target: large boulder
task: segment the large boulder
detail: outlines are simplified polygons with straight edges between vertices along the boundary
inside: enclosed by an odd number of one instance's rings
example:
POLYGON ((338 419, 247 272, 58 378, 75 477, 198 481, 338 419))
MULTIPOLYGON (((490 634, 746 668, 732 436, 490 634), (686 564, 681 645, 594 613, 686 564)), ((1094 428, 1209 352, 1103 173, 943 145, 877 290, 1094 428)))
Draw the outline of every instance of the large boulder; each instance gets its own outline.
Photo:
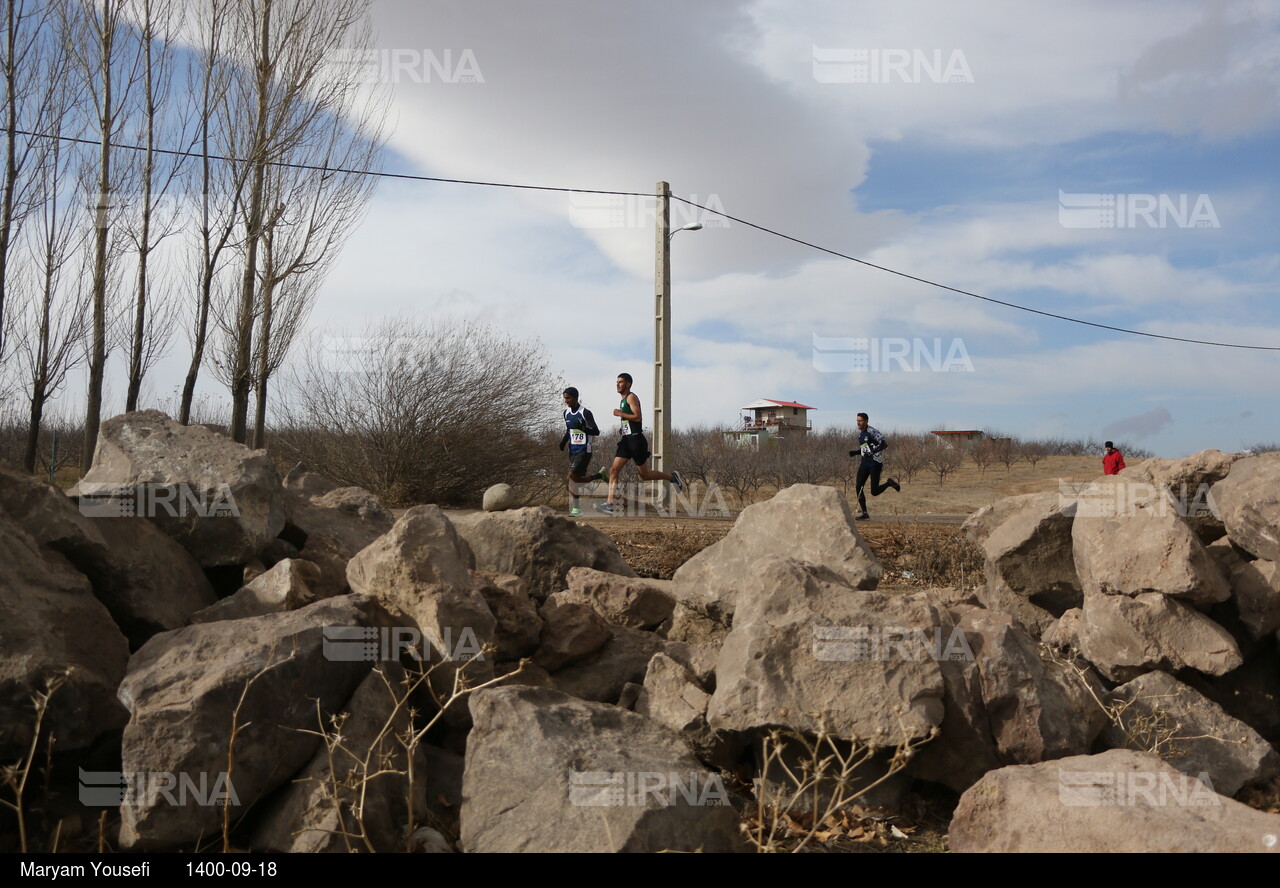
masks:
POLYGON ((987 581, 977 594, 985 607, 1008 613, 1037 638, 1053 619, 1082 602, 1081 586, 1072 553, 1072 525, 1075 502, 1073 497, 1050 492, 1004 498, 977 511, 964 522, 962 529, 966 536, 983 551, 987 581))
POLYGON ((301 610, 240 620, 200 624, 156 636, 132 657, 118 695, 132 714, 123 734, 123 771, 141 782, 121 805, 121 844, 134 849, 189 848, 221 830, 223 811, 216 803, 232 804, 234 821, 311 760, 320 743, 317 733, 344 704, 373 666, 361 643, 334 638, 335 630, 375 632, 392 621, 372 597, 353 595, 319 602, 301 610), (159 792, 155 775, 165 776, 170 792, 159 792))
POLYGON ((95 598, 85 577, 74 570, 60 554, 43 550, 28 534, 0 512, 0 549, 6 562, 0 576, 0 759, 7 763, 19 761, 29 752, 36 718, 33 700, 55 684, 42 725, 55 739, 55 752, 88 748, 102 734, 123 727, 128 714, 116 699, 116 688, 124 676, 129 655, 128 644, 102 603, 95 598))
POLYGON ((234 594, 191 616, 191 623, 200 623, 240 619, 299 609, 315 601, 312 585, 320 576, 319 567, 302 559, 286 558, 252 580, 234 594))
POLYGON ((1081 507, 1071 528, 1075 565, 1085 592, 1129 595, 1160 593, 1203 607, 1228 599, 1230 589, 1215 561, 1180 515, 1177 506, 1164 491, 1138 497, 1125 497, 1124 508, 1113 515, 1086 515, 1086 505, 1091 499, 1086 491, 1080 498, 1081 507))
POLYGON ((567 694, 587 701, 615 703, 619 700, 627 684, 638 684, 643 681, 649 661, 665 644, 664 640, 652 633, 608 623, 610 636, 596 653, 584 660, 555 672, 554 679, 557 688, 567 694))
POLYGON ((922 599, 854 589, 846 579, 823 567, 771 555, 755 562, 739 590, 733 628, 725 640, 716 666, 716 688, 708 712, 708 724, 718 731, 746 731, 779 726, 813 734, 822 729, 842 738, 892 746, 930 735, 942 721, 944 684, 934 647, 941 619, 936 609, 922 599))
POLYGON ((440 666, 431 673, 431 685, 438 696, 447 697, 454 686, 455 674, 461 670, 471 684, 493 679, 493 656, 480 651, 493 645, 496 622, 481 592, 475 586, 456 530, 441 510, 433 504, 411 508, 389 531, 356 555, 348 564, 347 577, 351 590, 372 595, 405 622, 421 630, 440 666))
POLYGON ((643 687, 636 702, 635 711, 660 723, 680 734, 701 761, 725 769, 731 768, 742 747, 734 740, 712 731, 705 718, 711 697, 692 670, 672 656, 659 652, 653 656, 647 668, 643 687))
POLYGON ((286 490, 289 518, 283 535, 301 550, 312 535, 321 532, 331 533, 343 542, 344 549, 357 553, 392 528, 395 522, 394 517, 377 496, 360 487, 341 487, 308 496, 294 490, 286 490))
POLYGON ((633 852, 688 851, 719 852, 746 850, 721 777, 704 769, 674 731, 639 715, 609 705, 586 702, 546 689, 514 687, 482 690, 472 696, 470 705, 475 726, 467 741, 461 846, 467 852, 633 852))
POLYGON ((1150 672, 1114 689, 1105 699, 1115 720, 1102 732, 1102 741, 1112 748, 1125 748, 1156 753, 1179 771, 1203 779, 1217 793, 1232 797, 1244 784, 1268 779, 1280 772, 1280 756, 1258 733, 1197 691, 1164 672, 1150 672))
POLYGON ((1227 477, 1213 485, 1211 492, 1231 542, 1257 557, 1272 561, 1280 561, 1280 452, 1272 452, 1240 460, 1233 465, 1227 477))
POLYGON ((654 629, 672 616, 675 600, 670 590, 671 581, 649 580, 621 576, 584 567, 575 567, 569 571, 566 580, 568 588, 551 596, 556 602, 588 605, 608 621, 637 629, 654 629))
POLYGON ((126 514, 147 517, 186 548, 203 567, 243 564, 265 548, 285 528, 286 506, 281 478, 266 451, 254 451, 202 426, 183 426, 159 411, 141 411, 114 417, 101 424, 93 465, 77 487, 81 512, 98 517, 126 514))
POLYGON ((296 853, 339 852, 396 852, 406 850, 411 796, 415 815, 423 816, 427 795, 423 783, 429 772, 425 748, 413 743, 415 782, 410 783, 409 751, 404 740, 414 729, 404 700, 408 695, 405 671, 395 662, 387 662, 370 671, 332 725, 325 725, 325 742, 300 774, 274 796, 257 822, 252 843, 256 849, 296 853))
POLYGON ((1240 561, 1231 568, 1228 578, 1239 619, 1252 639, 1262 639, 1280 629, 1280 562, 1259 559, 1251 562, 1240 561))
POLYGON ((589 607, 578 604, 565 604, 555 607, 544 608, 542 612, 543 622, 539 646, 533 657, 534 663, 550 673, 582 661, 599 651, 612 636, 610 625, 602 617, 589 607))
POLYGON ((566 575, 572 567, 581 566, 629 577, 637 576, 622 558, 612 540, 596 528, 567 519, 548 507, 540 506, 508 511, 457 515, 454 519, 458 534, 468 543, 475 559, 474 567, 478 570, 518 575, 528 583, 529 593, 539 601, 565 588, 566 575))
POLYGON ((60 489, 31 476, 0 469, 0 513, 6 513, 42 546, 63 555, 71 565, 89 579, 94 595, 102 601, 134 650, 156 633, 183 626, 191 614, 217 601, 214 589, 194 558, 156 526, 142 517, 87 517, 60 489))
POLYGON ((496 622, 494 640, 496 660, 500 662, 520 659, 532 655, 539 647, 543 621, 523 579, 516 576, 472 570, 471 574, 478 590, 483 597, 496 622))
POLYGON ((781 491, 769 500, 743 509, 729 533, 722 540, 698 553, 675 572, 676 598, 723 623, 731 622, 743 581, 756 571, 760 560, 771 555, 791 558, 827 568, 854 589, 875 590, 883 574, 882 566, 858 530, 853 514, 843 493, 835 488, 798 483, 781 491))
POLYGON ((1183 774, 1153 755, 1127 750, 1112 750, 1097 755, 1073 757, 1034 765, 1012 766, 990 772, 962 795, 950 825, 950 845, 952 852, 1170 852, 1260 852, 1280 849, 1280 815, 1263 813, 1215 793, 1194 777, 1183 774))
POLYGON ((1189 667, 1209 675, 1224 675, 1239 666, 1243 660, 1237 644, 1230 633, 1204 615, 1184 604, 1159 593, 1131 595, 1086 594, 1080 623, 1079 644, 1082 655, 1110 680, 1123 682, 1153 670, 1176 671, 1189 667))
POLYGON ((491 486, 485 491, 483 496, 482 507, 485 512, 503 511, 512 508, 515 503, 513 488, 508 484, 500 483, 491 486))

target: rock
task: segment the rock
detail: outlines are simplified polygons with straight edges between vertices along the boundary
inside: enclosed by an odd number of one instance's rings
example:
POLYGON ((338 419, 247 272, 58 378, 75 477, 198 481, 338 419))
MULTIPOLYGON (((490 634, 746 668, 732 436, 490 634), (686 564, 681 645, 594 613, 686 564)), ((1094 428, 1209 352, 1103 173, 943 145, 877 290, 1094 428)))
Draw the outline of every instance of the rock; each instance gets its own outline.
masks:
POLYGON ((322 475, 309 471, 304 463, 299 462, 285 477, 283 481, 284 487, 288 490, 308 498, 318 497, 336 489, 338 485, 322 475))
POLYGON ((675 733, 649 719, 611 706, 581 701, 552 691, 528 687, 476 691, 470 703, 475 726, 467 743, 461 845, 465 852, 632 852, 687 851, 721 852, 746 850, 720 775, 704 770, 675 733))
POLYGON ((1280 452, 1273 452, 1239 460, 1233 465, 1227 477, 1213 485, 1211 492, 1232 543, 1257 557, 1275 562, 1280 560, 1280 452))
POLYGON ((1159 593, 1129 595, 1086 594, 1079 635, 1081 653, 1111 681, 1128 681, 1143 673, 1158 669, 1173 672, 1189 667, 1210 675, 1223 675, 1239 666, 1243 662, 1237 644, 1227 631, 1202 614, 1179 602, 1159 593))
POLYGON ((454 849, 440 832, 428 827, 417 829, 411 836, 408 850, 413 853, 454 853, 454 849))
MULTIPOLYGON (((430 676, 431 687, 442 700, 452 692, 456 672, 461 671, 472 685, 493 679, 492 651, 496 622, 483 597, 474 584, 453 525, 437 506, 429 505, 412 508, 389 531, 350 560, 346 576, 351 589, 377 597, 391 613, 420 628, 434 655, 443 663, 430 676), (487 646, 491 653, 480 653, 487 646)), ((465 709, 459 706, 458 713, 465 718, 465 709)))
POLYGON ((962 529, 966 536, 984 552, 986 583, 977 595, 985 607, 1009 613, 1037 639, 1054 618, 1082 602, 1081 586, 1072 554, 1072 526, 1075 502, 1072 496, 1049 492, 1007 497, 977 511, 964 522, 962 529))
POLYGON ((514 505, 514 494, 510 484, 500 483, 491 486, 485 491, 483 496, 482 507, 485 512, 501 511, 511 509, 514 505))
POLYGON ((1072 757, 1035 765, 1011 766, 990 772, 962 795, 950 825, 950 848, 957 853, 992 852, 1255 852, 1273 850, 1280 832, 1280 815, 1263 813, 1215 793, 1194 778, 1181 773, 1154 756, 1127 750, 1111 750, 1098 755, 1072 757))
POLYGON ((1240 561, 1230 570, 1229 583, 1240 621, 1254 640, 1261 639, 1280 629, 1280 563, 1259 559, 1251 562, 1240 561))
POLYGON ((987 771, 1005 764, 1028 763, 1087 753, 1106 720, 1098 699, 1104 689, 1086 668, 1075 669, 1070 663, 1043 659, 1035 641, 1007 614, 961 605, 949 612, 948 648, 957 655, 941 661, 946 687, 946 712, 938 737, 917 752, 910 771, 917 777, 946 784, 957 791, 964 791, 987 771), (963 643, 952 633, 963 632, 963 643))
POLYGON ((700 643, 667 642, 663 650, 666 655, 688 670, 694 679, 702 689, 710 693, 715 690, 715 669, 720 649, 719 645, 700 643))
MULTIPOLYGON (((44 550, 31 537, 0 511, 0 552, 4 552, 5 566, 0 573, 0 753, 5 763, 19 762, 29 753, 35 722, 33 697, 46 691, 50 681, 61 682, 50 698, 42 729, 53 734, 56 752, 85 749, 106 732, 121 729, 128 715, 116 699, 116 688, 124 675, 129 654, 128 645, 104 605, 93 596, 88 581, 57 553, 44 550)), ((37 757, 42 763, 46 750, 42 744, 37 757)))
POLYGON ((386 662, 373 669, 363 680, 333 724, 325 724, 326 738, 307 766, 271 800, 258 819, 252 843, 255 850, 297 853, 397 852, 406 850, 405 836, 409 823, 409 798, 413 792, 413 809, 419 816, 426 808, 427 757, 422 746, 415 746, 415 786, 409 780, 409 752, 402 739, 414 729, 406 707, 401 704, 408 694, 406 672, 395 662, 386 662))
POLYGON ((315 732, 347 701, 373 665, 359 641, 335 640, 334 629, 388 626, 391 618, 371 597, 355 595, 320 602, 300 610, 240 620, 201 624, 157 635, 132 657, 118 696, 132 714, 123 735, 123 772, 138 775, 172 775, 180 788, 183 778, 204 788, 202 793, 177 792, 171 800, 154 792, 132 793, 121 807, 121 845, 130 849, 186 848, 221 831, 223 809, 213 802, 220 800, 233 806, 236 820, 310 761, 320 744, 315 732), (235 723, 234 760, 228 777, 228 753, 235 723))
POLYGON ((629 577, 636 576, 635 572, 625 563, 612 540, 602 532, 592 527, 569 520, 547 507, 541 506, 496 513, 479 513, 456 516, 455 523, 458 533, 470 546, 475 558, 475 568, 479 570, 518 575, 528 583, 529 592, 538 602, 564 588, 568 571, 577 565, 629 577))
POLYGON ((498 661, 517 660, 531 655, 538 649, 543 623, 533 599, 529 596, 525 582, 517 576, 477 571, 471 571, 473 580, 496 621, 494 639, 495 657, 498 661))
POLYGON ((1248 656, 1243 665, 1220 677, 1207 677, 1190 674, 1180 676, 1181 680, 1193 686, 1220 706, 1231 716, 1242 721, 1258 732, 1269 742, 1280 748, 1280 638, 1269 640, 1248 656))
POLYGON ((92 466, 77 487, 82 513, 96 516, 121 515, 120 508, 149 519, 187 549, 203 567, 244 563, 261 551, 283 530, 286 514, 282 481, 266 451, 253 451, 201 426, 183 426, 158 411, 141 411, 115 417, 102 423, 92 466))
POLYGON ((648 580, 624 577, 584 567, 575 567, 569 571, 566 580, 569 588, 552 596, 558 603, 574 603, 589 606, 610 622, 638 629, 653 629, 671 617, 676 601, 668 589, 672 585, 670 581, 648 580))
POLYGON ((75 503, 55 487, 32 477, 0 469, 0 509, 32 535, 37 543, 65 556, 72 566, 89 578, 95 596, 103 603, 135 651, 155 633, 185 625, 190 615, 218 600, 212 586, 193 557, 154 525, 140 517, 89 518, 81 514, 75 503))
POLYGON ((718 735, 707 725, 706 714, 711 697, 702 688, 690 670, 662 652, 658 652, 650 659, 642 689, 636 700, 635 711, 664 725, 679 734, 701 761, 725 769, 732 767, 742 749, 742 744, 736 740, 718 735))
POLYGON ((347 594, 350 590, 346 576, 347 568, 351 559, 360 549, 351 549, 336 533, 322 530, 309 534, 298 556, 318 566, 320 573, 319 578, 311 584, 317 600, 347 594))
POLYGON ((1087 491, 1082 493, 1072 532, 1076 568, 1085 592, 1129 595, 1160 593, 1204 607, 1228 599, 1230 590, 1215 561, 1179 514, 1174 503, 1163 493, 1141 498, 1127 497, 1125 508, 1117 515, 1096 517, 1086 513, 1084 504, 1089 501, 1087 491))
POLYGON ((565 667, 582 661, 598 651, 611 637, 610 625, 600 615, 585 605, 566 604, 558 607, 544 609, 540 644, 534 656, 534 663, 552 673, 565 667))
POLYGON ((1073 608, 1066 612, 1046 630, 1041 640, 1044 644, 1057 651, 1078 654, 1080 649, 1080 642, 1079 638, 1082 626, 1083 608, 1073 608))
POLYGON ((501 678, 490 687, 521 685, 554 689, 558 689, 554 678, 544 669, 527 660, 516 662, 508 661, 495 664, 495 675, 501 678))
POLYGON ((240 619, 295 610, 310 604, 315 600, 310 584, 319 579, 320 571, 316 565, 302 559, 285 559, 250 582, 236 593, 193 615, 190 620, 191 624, 240 619))
POLYGON ((674 608, 672 618, 664 635, 671 641, 693 644, 710 644, 718 649, 729 632, 729 627, 724 623, 710 618, 693 607, 677 601, 674 608))
POLYGON ((725 640, 716 667, 717 685, 708 712, 708 723, 718 731, 747 731, 779 725, 814 735, 822 728, 842 738, 892 746, 928 736, 943 721, 943 679, 932 649, 940 618, 936 610, 922 600, 853 589, 845 579, 826 569, 790 559, 768 556, 753 563, 751 574, 739 590, 733 628, 725 640))
POLYGON ((385 508, 380 499, 365 489, 356 486, 331 489, 322 494, 309 497, 289 491, 287 496, 290 517, 284 536, 301 549, 305 546, 313 534, 328 531, 342 541, 344 548, 352 552, 360 551, 392 528, 395 520, 390 511, 385 508))
POLYGON ((1223 709, 1200 693, 1164 672, 1150 672, 1113 690, 1105 700, 1115 715, 1115 720, 1101 734, 1108 747, 1155 753, 1182 773, 1198 777, 1217 793, 1232 797, 1244 784, 1268 779, 1280 772, 1280 757, 1265 739, 1243 722, 1228 715, 1223 709))
POLYGON ((679 600, 718 621, 729 624, 738 600, 738 589, 763 557, 771 555, 789 557, 827 568, 856 589, 875 589, 883 574, 881 564, 860 534, 844 494, 836 488, 799 484, 784 489, 769 500, 743 509, 729 534, 684 563, 673 575, 679 600))
POLYGON ((557 671, 554 678, 557 688, 567 694, 584 700, 613 703, 619 699, 626 683, 642 683, 650 658, 665 645, 663 640, 651 633, 610 624, 611 636, 595 655, 579 663, 557 671))
POLYGON ((300 552, 298 547, 284 539, 277 537, 260 553, 257 560, 267 569, 273 567, 281 561, 292 558, 300 558, 300 552))

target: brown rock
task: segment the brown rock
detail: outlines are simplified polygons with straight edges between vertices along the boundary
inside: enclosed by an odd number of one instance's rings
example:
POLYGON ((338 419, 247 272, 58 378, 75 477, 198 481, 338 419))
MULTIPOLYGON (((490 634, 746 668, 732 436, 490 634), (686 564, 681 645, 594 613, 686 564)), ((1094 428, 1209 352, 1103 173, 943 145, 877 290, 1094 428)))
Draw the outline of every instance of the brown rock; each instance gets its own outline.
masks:
POLYGON ((1143 673, 1158 669, 1172 672, 1189 667, 1210 675, 1223 675, 1239 666, 1243 662, 1237 644, 1227 631, 1202 614, 1179 602, 1159 593, 1131 595, 1086 594, 1079 637, 1081 653, 1112 681, 1128 681, 1143 673))

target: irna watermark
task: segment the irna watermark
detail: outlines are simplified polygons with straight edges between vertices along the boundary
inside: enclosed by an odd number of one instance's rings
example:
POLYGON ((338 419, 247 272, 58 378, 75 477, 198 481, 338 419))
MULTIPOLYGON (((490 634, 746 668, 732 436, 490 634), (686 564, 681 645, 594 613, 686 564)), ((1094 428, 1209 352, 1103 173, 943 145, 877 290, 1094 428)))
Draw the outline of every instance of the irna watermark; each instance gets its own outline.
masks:
POLYGON ((116 517, 176 518, 193 516, 202 518, 223 517, 239 517, 240 513, 229 485, 224 483, 212 486, 194 487, 186 483, 168 484, 145 482, 128 483, 82 482, 79 486, 78 507, 82 515, 93 518, 116 517))
POLYGON ((701 771, 675 772, 635 771, 575 771, 570 771, 569 798, 572 805, 587 807, 670 807, 682 803, 687 806, 722 806, 728 804, 728 795, 720 775, 701 771))
POLYGON ((474 51, 468 47, 460 50, 399 47, 395 48, 364 50, 333 50, 326 61, 326 66, 332 77, 353 83, 372 84, 380 83, 389 84, 411 83, 424 84, 483 84, 485 80, 474 51))
POLYGON ((322 655, 326 660, 336 662, 371 662, 398 661, 403 654, 421 662, 427 653, 424 642, 439 659, 454 662, 466 662, 484 659, 483 646, 472 627, 462 627, 455 637, 453 627, 444 627, 439 638, 426 637, 417 627, 395 626, 389 627, 327 626, 322 629, 322 655))
POLYGON ((936 627, 930 632, 918 627, 867 626, 813 626, 812 652, 817 660, 831 662, 866 661, 943 661, 972 662, 975 656, 963 630, 958 625, 944 631, 943 627, 936 627))
POLYGON ((1075 517, 1092 518, 1132 517, 1140 514, 1152 517, 1176 516, 1182 518, 1212 517, 1222 519, 1212 492, 1212 485, 1207 483, 1160 486, 1151 483, 1122 481, 1081 485, 1059 478, 1059 509, 1063 511, 1074 509, 1075 517))
POLYGON ((1223 800, 1212 788, 1212 782, 1208 773, 1202 772, 1196 777, 1181 773, 1171 773, 1161 770, 1143 771, 1070 771, 1059 768, 1059 800, 1062 805, 1074 807, 1164 807, 1168 806, 1189 807, 1221 806, 1223 800))
POLYGON ((1221 226, 1208 194, 1130 194, 1066 193, 1059 189, 1058 217, 1061 227, 1078 229, 1149 228, 1167 228, 1171 225, 1181 228, 1220 228, 1221 226))
MULTIPOLYGON (((570 218, 573 226, 584 229, 652 229, 656 225, 659 209, 659 198, 651 195, 616 195, 578 194, 569 198, 570 218)), ((670 202, 669 211, 670 230, 674 231, 688 225, 700 224, 705 228, 729 228, 730 221, 724 214, 724 207, 719 195, 713 193, 701 199, 696 193, 689 196, 688 201, 674 200, 670 202)))
MULTIPOLYGON (((697 481, 685 481, 682 490, 678 491, 666 482, 640 482, 620 482, 615 488, 612 515, 619 517, 691 518, 724 518, 732 515, 719 486, 714 483, 704 485, 697 481), (670 486, 671 503, 664 505, 652 492, 656 483, 670 486)), ((571 493, 582 501, 584 510, 606 502, 610 485, 603 481, 581 483, 569 482, 571 493)), ((596 510, 595 515, 605 514, 596 510)))
POLYGON ((815 332, 812 336, 812 359, 814 368, 821 372, 941 372, 974 372, 974 366, 962 339, 881 337, 820 337, 815 332))
POLYGON ((179 773, 150 771, 130 772, 89 772, 80 768, 78 794, 80 804, 97 807, 115 807, 123 804, 156 806, 162 799, 171 806, 239 806, 240 802, 228 774, 224 772, 179 773))
POLYGON ((959 49, 887 48, 822 48, 812 45, 812 78, 821 83, 862 84, 945 84, 974 83, 974 77, 963 51, 959 49))

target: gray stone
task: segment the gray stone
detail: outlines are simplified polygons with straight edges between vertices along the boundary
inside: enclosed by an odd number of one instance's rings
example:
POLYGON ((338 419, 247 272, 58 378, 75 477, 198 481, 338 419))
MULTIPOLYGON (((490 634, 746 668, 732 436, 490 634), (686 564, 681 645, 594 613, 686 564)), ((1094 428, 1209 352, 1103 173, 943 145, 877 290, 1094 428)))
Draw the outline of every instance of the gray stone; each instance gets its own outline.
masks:
POLYGON ((319 568, 311 562, 299 559, 285 559, 251 581, 236 593, 193 615, 190 622, 194 624, 247 618, 299 609, 316 600, 310 585, 320 577, 319 568))
POLYGON ((1111 681, 1127 681, 1152 670, 1176 671, 1189 667, 1209 675, 1222 675, 1238 667, 1243 661, 1237 644, 1227 631, 1207 617, 1182 603, 1159 593, 1132 595, 1086 594, 1079 635, 1081 653, 1111 681))
POLYGON ((476 571, 471 572, 474 581, 496 621, 494 640, 496 660, 516 660, 533 654, 538 648, 544 620, 538 613, 536 604, 528 593, 526 583, 518 576, 476 571))
POLYGON ((533 658, 535 664, 553 673, 565 667, 581 662, 597 652, 611 637, 610 626, 604 618, 585 605, 565 604, 560 606, 543 610, 543 625, 540 636, 540 644, 533 658))
POLYGON ((581 701, 553 691, 530 688, 481 689, 470 698, 475 726, 467 743, 461 849, 468 852, 632 852, 687 851, 721 852, 745 850, 734 809, 730 806, 719 775, 704 770, 675 733, 656 722, 612 706, 581 701))
POLYGON ((1154 756, 1127 750, 1111 750, 1098 755, 1072 757, 1034 765, 1012 766, 990 772, 962 795, 950 825, 950 849, 958 853, 991 852, 1177 852, 1258 852, 1275 850, 1280 832, 1280 815, 1266 814, 1219 795, 1154 756))
POLYGON ((267 451, 255 451, 200 426, 183 426, 158 411, 140 411, 111 418, 101 424, 93 465, 77 487, 82 513, 101 514, 124 507, 151 520, 188 550, 203 567, 242 564, 264 549, 282 531, 287 516, 282 481, 267 451))
POLYGON ((671 617, 676 601, 670 591, 671 581, 649 580, 625 577, 584 567, 575 567, 569 571, 566 580, 568 588, 551 596, 559 603, 574 603, 589 606, 610 622, 638 629, 654 629, 671 617))
POLYGON ((1231 797, 1245 784, 1268 779, 1280 772, 1280 756, 1258 733, 1197 691, 1163 672, 1150 672, 1113 690, 1105 699, 1114 714, 1114 722, 1103 731, 1102 740, 1111 748, 1125 748, 1155 753, 1182 773, 1197 777, 1208 775, 1207 783, 1217 793, 1231 797))
POLYGON ((860 534, 844 494, 835 488, 798 483, 781 491, 769 500, 743 509, 726 538, 698 553, 675 572, 676 595, 683 603, 724 624, 731 622, 743 580, 756 570, 759 560, 770 555, 788 557, 825 567, 857 589, 875 589, 883 574, 881 564, 860 534))
POLYGON ((1259 559, 1251 562, 1239 561, 1230 571, 1229 582, 1240 620, 1254 640, 1260 639, 1280 629, 1280 563, 1259 559))
POLYGON ((1258 558, 1280 563, 1280 452, 1271 452, 1243 459, 1233 464, 1227 477, 1213 485, 1211 492, 1231 542, 1258 558))
POLYGON ((934 630, 942 623, 936 609, 922 600, 853 589, 846 580, 827 569, 770 555, 756 562, 738 594, 733 628, 725 641, 716 665, 717 687, 708 711, 708 723, 718 731, 746 731, 780 725, 812 735, 823 729, 841 738, 892 746, 930 735, 943 719, 943 677, 931 650, 934 630))
POLYGON ((487 488, 483 496, 482 507, 485 512, 501 511, 511 509, 514 505, 514 495, 512 487, 505 483, 498 483, 487 488))
POLYGON ((649 661, 655 653, 663 648, 664 641, 652 633, 609 624, 611 636, 595 655, 579 663, 555 672, 554 679, 558 689, 572 696, 589 701, 614 703, 619 699, 627 683, 642 683, 649 661))
POLYGON ((501 512, 458 515, 453 519, 458 533, 469 545, 475 560, 473 567, 478 570, 518 575, 528 583, 529 592, 537 601, 564 589, 568 571, 576 565, 634 578, 635 573, 622 558, 612 540, 602 532, 588 525, 569 520, 547 507, 541 506, 501 512))
POLYGON ((204 792, 175 795, 176 804, 158 793, 139 793, 121 806, 121 845, 136 849, 188 848, 221 832, 223 808, 211 802, 220 799, 233 806, 234 821, 309 762, 321 742, 314 732, 347 701, 373 664, 362 658, 359 642, 335 642, 328 637, 334 628, 387 626, 391 619, 373 598, 355 595, 320 602, 300 610, 246 619, 201 624, 157 635, 132 657, 118 696, 132 714, 122 737, 123 772, 133 774, 167 774, 205 786, 204 792), (228 777, 228 761, 234 724, 234 753, 228 777))

